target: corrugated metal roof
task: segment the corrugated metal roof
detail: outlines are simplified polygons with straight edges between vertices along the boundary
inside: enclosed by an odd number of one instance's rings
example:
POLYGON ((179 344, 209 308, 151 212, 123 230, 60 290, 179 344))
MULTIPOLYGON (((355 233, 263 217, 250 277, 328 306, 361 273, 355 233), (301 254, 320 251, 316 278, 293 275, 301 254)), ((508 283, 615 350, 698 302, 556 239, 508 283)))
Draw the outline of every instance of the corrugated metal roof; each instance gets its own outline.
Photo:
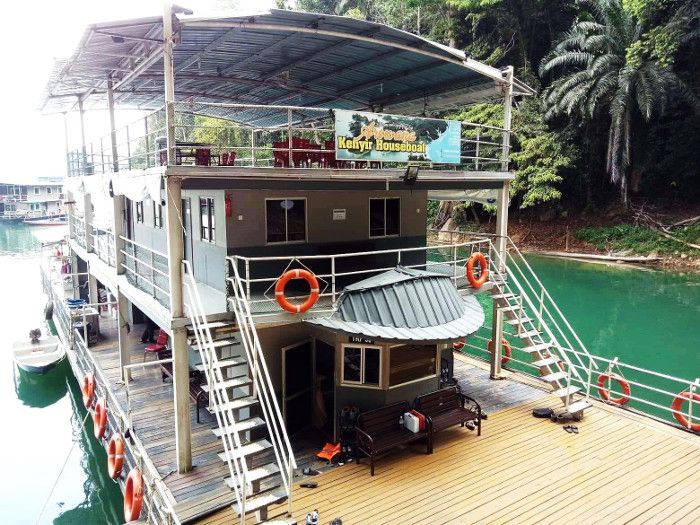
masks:
POLYGON ((389 271, 346 287, 339 299, 337 310, 330 317, 310 319, 306 322, 334 330, 385 340, 420 341, 448 341, 463 338, 477 331, 485 321, 483 309, 474 296, 461 297, 449 276, 425 271, 398 267, 389 271))
MULTIPOLYGON (((175 25, 176 37, 173 60, 175 69, 175 92, 177 101, 260 104, 355 109, 372 108, 409 114, 435 111, 470 101, 499 96, 498 85, 505 81, 500 70, 467 58, 462 52, 385 25, 343 17, 274 9, 263 13, 200 18, 178 14, 175 25)), ((43 97, 42 108, 50 112, 71 109, 80 96, 86 108, 106 106, 107 79, 115 84, 115 100, 118 105, 153 109, 163 105, 162 20, 157 17, 89 25, 72 57, 56 63, 43 97)))

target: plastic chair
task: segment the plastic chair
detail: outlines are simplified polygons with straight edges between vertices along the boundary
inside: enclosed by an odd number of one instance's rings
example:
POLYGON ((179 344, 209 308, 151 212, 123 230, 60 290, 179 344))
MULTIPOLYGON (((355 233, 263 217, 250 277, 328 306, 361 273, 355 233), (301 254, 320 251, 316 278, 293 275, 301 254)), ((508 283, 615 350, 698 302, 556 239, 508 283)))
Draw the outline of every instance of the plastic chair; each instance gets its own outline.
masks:
POLYGON ((144 352, 144 356, 143 360, 145 363, 146 357, 149 354, 156 355, 157 360, 157 354, 167 348, 168 338, 168 333, 161 329, 159 333, 155 344, 151 344, 145 347, 144 352))

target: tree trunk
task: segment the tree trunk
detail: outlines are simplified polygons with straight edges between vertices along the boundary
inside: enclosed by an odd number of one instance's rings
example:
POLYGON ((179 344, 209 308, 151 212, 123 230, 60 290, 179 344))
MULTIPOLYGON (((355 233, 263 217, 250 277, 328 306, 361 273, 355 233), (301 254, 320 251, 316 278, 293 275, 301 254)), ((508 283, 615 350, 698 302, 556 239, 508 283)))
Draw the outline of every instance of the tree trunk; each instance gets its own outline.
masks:
POLYGON ((451 201, 441 201, 438 211, 433 221, 433 227, 439 230, 452 215, 452 212, 454 203, 451 201))
POLYGON ((620 182, 620 189, 621 203, 624 209, 627 210, 629 209, 629 197, 628 192, 629 194, 628 185, 629 187, 628 180, 628 171, 626 168, 621 175, 620 182))

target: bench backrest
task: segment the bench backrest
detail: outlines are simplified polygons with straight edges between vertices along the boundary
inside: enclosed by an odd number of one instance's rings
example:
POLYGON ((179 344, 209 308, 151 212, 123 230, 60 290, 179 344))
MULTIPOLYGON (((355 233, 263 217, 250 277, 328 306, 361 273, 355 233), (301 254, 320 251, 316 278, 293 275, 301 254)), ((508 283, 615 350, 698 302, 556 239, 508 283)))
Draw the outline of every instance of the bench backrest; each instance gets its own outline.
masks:
POLYGON ((409 402, 404 401, 359 414, 358 423, 359 428, 371 435, 399 429, 399 417, 410 410, 409 402))
POLYGON ((427 416, 433 415, 462 406, 461 405, 458 389, 454 387, 450 387, 422 395, 417 397, 415 401, 415 409, 427 416))

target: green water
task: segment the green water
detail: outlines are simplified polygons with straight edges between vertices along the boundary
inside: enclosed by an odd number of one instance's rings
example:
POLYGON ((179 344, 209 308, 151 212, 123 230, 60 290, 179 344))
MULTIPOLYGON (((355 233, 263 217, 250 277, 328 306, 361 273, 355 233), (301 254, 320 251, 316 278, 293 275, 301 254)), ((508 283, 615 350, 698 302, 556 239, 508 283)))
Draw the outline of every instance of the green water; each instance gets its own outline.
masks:
POLYGON ((0 280, 3 298, 0 302, 0 315, 5 351, 0 353, 0 402, 3 418, 0 441, 0 524, 35 524, 47 497, 48 502, 39 523, 94 525, 122 523, 122 496, 118 486, 108 478, 106 470, 106 454, 102 445, 93 437, 91 420, 80 430, 86 412, 82 405, 79 387, 66 361, 42 377, 15 370, 9 349, 12 341, 25 338, 31 328, 42 326, 44 299, 39 276, 39 239, 44 242, 56 239, 62 235, 61 228, 53 227, 34 229, 21 225, 0 224, 0 280), (51 497, 50 492, 67 456, 68 460, 51 497))
MULTIPOLYGON (((695 380, 700 374, 700 276, 673 272, 650 271, 542 257, 527 256, 528 261, 591 354, 609 358, 618 357, 621 362, 689 380, 695 380)), ((630 370, 624 370, 625 377, 674 393, 682 390, 678 383, 656 378, 630 370)), ((632 394, 664 406, 670 406, 671 397, 633 386, 632 394)), ((632 401, 630 406, 672 421, 670 414, 649 405, 632 401)), ((482 299, 490 322, 490 308, 487 296, 482 299)), ((479 335, 490 338, 490 329, 482 329, 479 335)), ((511 336, 509 340, 516 345, 517 337, 511 336)), ((513 363, 514 368, 525 369, 513 363)), ((482 358, 483 353, 473 352, 482 358)), ((518 359, 525 359, 521 353, 518 359)))

